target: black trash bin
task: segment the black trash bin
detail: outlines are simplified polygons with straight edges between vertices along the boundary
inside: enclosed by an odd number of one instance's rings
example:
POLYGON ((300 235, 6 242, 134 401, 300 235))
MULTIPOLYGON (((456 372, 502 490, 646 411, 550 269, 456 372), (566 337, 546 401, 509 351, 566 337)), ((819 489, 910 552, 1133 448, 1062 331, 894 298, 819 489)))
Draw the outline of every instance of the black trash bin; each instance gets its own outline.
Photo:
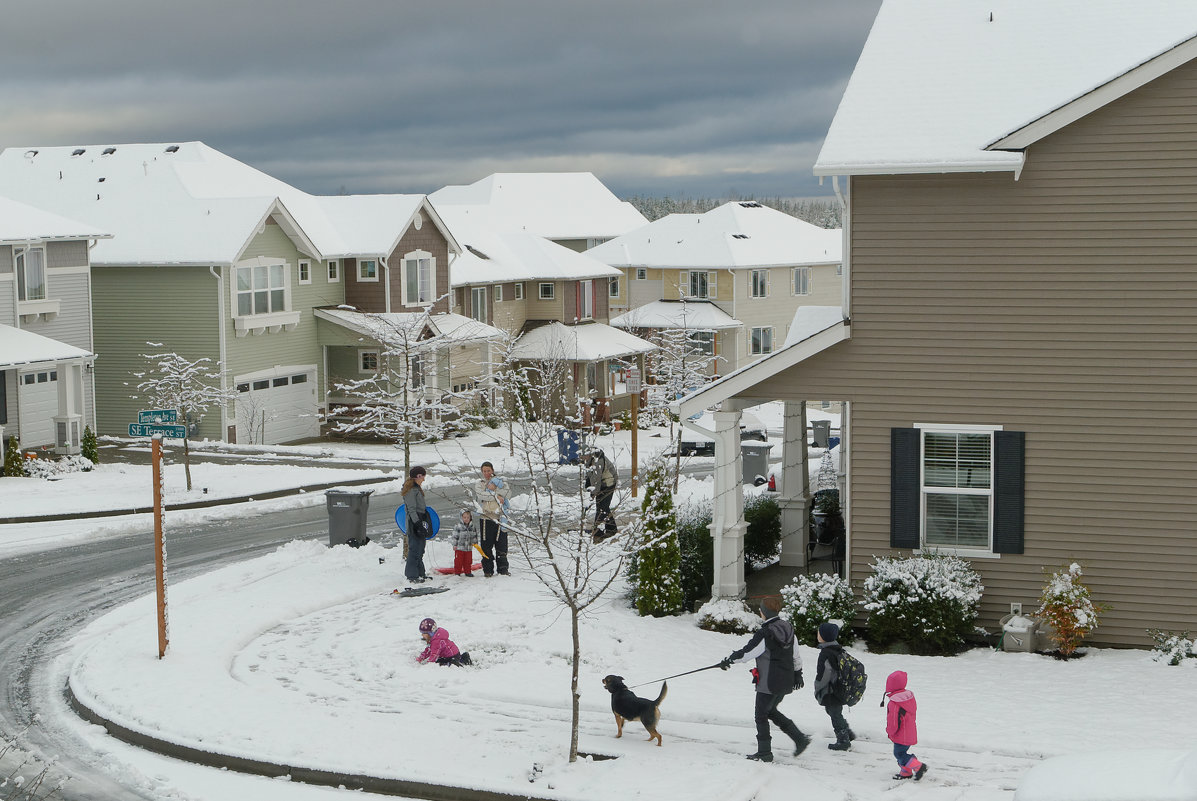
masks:
POLYGON ((369 489, 332 488, 326 491, 326 503, 329 520, 329 546, 348 544, 354 547, 360 547, 369 541, 366 532, 369 497, 375 490, 369 489))

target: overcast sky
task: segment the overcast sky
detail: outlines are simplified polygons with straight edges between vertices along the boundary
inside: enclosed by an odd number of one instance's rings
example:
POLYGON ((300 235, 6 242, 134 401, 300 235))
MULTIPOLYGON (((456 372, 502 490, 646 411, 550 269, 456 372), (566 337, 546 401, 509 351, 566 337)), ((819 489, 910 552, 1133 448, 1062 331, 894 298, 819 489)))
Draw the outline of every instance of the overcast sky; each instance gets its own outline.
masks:
POLYGON ((136 0, 8 0, 0 57, 6 112, 0 120, 0 146, 87 145, 198 140, 311 193, 366 192, 429 192, 447 184, 470 183, 496 171, 591 171, 621 195, 800 197, 831 194, 811 175, 811 167, 881 0, 433 0, 205 0, 189 3, 136 0))

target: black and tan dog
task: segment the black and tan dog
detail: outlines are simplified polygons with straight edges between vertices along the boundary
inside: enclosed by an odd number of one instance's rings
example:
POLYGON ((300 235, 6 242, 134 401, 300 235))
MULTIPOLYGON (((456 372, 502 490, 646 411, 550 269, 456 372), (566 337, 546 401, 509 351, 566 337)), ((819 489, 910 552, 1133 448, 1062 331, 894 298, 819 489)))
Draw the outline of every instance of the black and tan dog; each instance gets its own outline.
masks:
POLYGON ((625 720, 640 721, 649 733, 649 741, 656 739, 658 747, 662 745, 662 737, 656 727, 660 717, 659 706, 665 697, 667 690, 667 683, 663 683, 661 691, 655 701, 639 697, 627 688, 622 677, 614 675, 608 675, 602 679, 604 686, 612 695, 611 705, 617 724, 617 738, 622 736, 622 731, 625 720))

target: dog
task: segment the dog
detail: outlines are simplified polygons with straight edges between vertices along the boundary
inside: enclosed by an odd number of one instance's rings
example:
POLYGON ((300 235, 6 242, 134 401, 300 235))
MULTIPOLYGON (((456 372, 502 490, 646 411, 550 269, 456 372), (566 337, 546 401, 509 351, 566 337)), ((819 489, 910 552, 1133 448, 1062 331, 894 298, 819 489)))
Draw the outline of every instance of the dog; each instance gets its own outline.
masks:
POLYGON ((648 741, 656 739, 658 747, 662 745, 662 737, 656 728, 660 717, 659 706, 667 694, 667 683, 663 683, 661 691, 655 701, 636 696, 625 684, 622 676, 608 675, 602 679, 603 685, 612 694, 611 705, 617 725, 617 738, 621 737, 624 722, 640 720, 649 734, 648 741))

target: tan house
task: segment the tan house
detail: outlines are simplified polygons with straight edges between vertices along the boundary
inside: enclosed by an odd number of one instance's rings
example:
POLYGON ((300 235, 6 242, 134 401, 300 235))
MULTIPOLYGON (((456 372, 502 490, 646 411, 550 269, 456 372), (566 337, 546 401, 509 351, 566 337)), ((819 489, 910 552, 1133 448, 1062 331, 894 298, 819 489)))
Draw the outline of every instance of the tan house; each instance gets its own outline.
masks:
MULTIPOLYGON (((849 576, 858 587, 874 556, 936 550, 966 557, 983 578, 982 624, 992 631, 1013 602, 1033 611, 1049 571, 1079 561, 1095 599, 1110 606, 1091 642, 1145 645, 1146 629, 1197 630, 1196 500, 1197 320, 1192 311, 1197 284, 1197 6, 1158 2, 1126 5, 1016 0, 985 9, 948 0, 913 3, 885 0, 816 163, 815 173, 831 178, 845 203, 847 296, 836 319, 823 318, 783 350, 685 399, 682 414, 722 402, 716 425, 732 432, 741 408, 779 397, 787 402, 787 465, 799 466, 805 452, 796 436, 806 398, 842 399, 849 576)), ((805 489, 786 486, 788 560, 801 563, 805 489)), ((716 542, 736 548, 740 515, 731 507, 716 542)), ((737 592, 738 577, 725 573, 715 583, 723 595, 737 592)), ((716 446, 738 454, 728 434, 716 446)))

